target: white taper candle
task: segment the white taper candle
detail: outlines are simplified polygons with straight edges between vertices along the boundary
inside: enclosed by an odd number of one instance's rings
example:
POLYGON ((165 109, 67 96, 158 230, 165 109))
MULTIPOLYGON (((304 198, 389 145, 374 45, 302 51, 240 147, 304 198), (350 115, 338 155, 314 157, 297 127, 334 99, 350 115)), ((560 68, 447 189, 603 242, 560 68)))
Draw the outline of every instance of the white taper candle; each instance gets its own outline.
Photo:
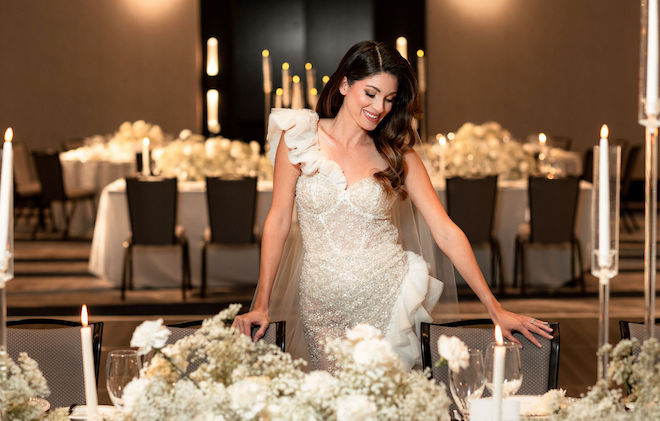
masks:
POLYGON ((493 403, 494 421, 502 421, 502 401, 503 387, 504 373, 506 349, 503 345, 503 338, 500 326, 496 324, 495 333, 497 345, 494 349, 493 374, 493 403))
POLYGON ((0 271, 5 271, 8 267, 8 256, 10 212, 14 212, 10 205, 12 199, 11 194, 13 187, 13 151, 12 146, 13 132, 12 128, 8 128, 5 133, 2 157, 2 165, 0 179, 0 271))
POLYGON ((654 115, 658 113, 658 67, 659 63, 658 30, 658 0, 648 0, 648 16, 647 39, 646 95, 646 103, 645 110, 647 115, 654 115))
POLYGON ((97 400, 96 379, 93 355, 94 356, 92 341, 92 331, 88 324, 88 315, 86 305, 83 305, 81 313, 81 322, 83 326, 81 329, 81 337, 83 365, 83 369, 88 420, 95 420, 97 416, 97 400))
POLYGON ((601 127, 599 150, 599 175, 598 216, 598 259, 599 265, 602 269, 610 267, 610 221, 609 166, 608 128, 606 124, 601 127))

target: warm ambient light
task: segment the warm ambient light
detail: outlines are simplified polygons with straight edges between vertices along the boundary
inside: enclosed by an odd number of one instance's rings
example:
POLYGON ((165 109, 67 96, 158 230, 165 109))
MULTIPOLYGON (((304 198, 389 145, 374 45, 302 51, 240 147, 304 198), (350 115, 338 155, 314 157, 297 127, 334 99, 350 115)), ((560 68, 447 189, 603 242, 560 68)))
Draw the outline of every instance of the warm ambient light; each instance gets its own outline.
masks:
POLYGON ((4 137, 5 142, 11 142, 13 138, 13 130, 10 126, 9 128, 7 128, 5 132, 4 137))
POLYGON ((87 306, 84 304, 83 304, 81 312, 81 323, 85 328, 88 324, 88 313, 87 306))
POLYGON ((421 50, 417 50, 417 56, 421 58, 422 57, 424 56, 424 51, 420 49, 421 50))
POLYGON ((276 95, 281 96, 283 95, 283 89, 281 88, 277 88, 276 91, 276 95))
POLYGON ((312 68, 312 64, 308 62, 308 63, 305 64, 305 69, 307 70, 311 70, 312 68))
POLYGON ((605 123, 601 128, 600 135, 601 138, 607 138, 609 133, 608 127, 605 123))
POLYGON ((540 133, 538 137, 539 139, 540 144, 545 145, 547 141, 547 137, 544 133, 540 133))
POLYGON ((444 146, 447 144, 447 139, 444 135, 438 134, 436 137, 438 141, 439 145, 444 146))
POLYGON ((329 80, 329 76, 325 75, 322 77, 322 81, 324 84, 328 82, 329 80))
POLYGON ((269 57, 269 50, 265 49, 262 52, 262 56, 265 57, 269 57))
POLYGON ((502 344, 503 346, 503 337, 501 329, 499 325, 496 325, 495 330, 495 336, 497 344, 501 346, 502 344))
POLYGON ((294 75, 292 79, 293 83, 299 83, 300 81, 300 77, 298 75, 294 75))
POLYGON ((219 71, 218 46, 218 39, 212 37, 207 40, 207 60, 206 69, 207 75, 212 76, 218 75, 219 71))
POLYGON ((316 88, 312 88, 311 90, 310 88, 310 93, 311 95, 315 96, 319 93, 318 92, 316 88))
POLYGON ((282 65, 282 69, 284 70, 288 70, 289 68, 289 64, 288 62, 284 62, 282 65))
POLYGON ((148 147, 150 142, 150 141, 148 137, 144 137, 143 140, 143 146, 144 146, 148 147))

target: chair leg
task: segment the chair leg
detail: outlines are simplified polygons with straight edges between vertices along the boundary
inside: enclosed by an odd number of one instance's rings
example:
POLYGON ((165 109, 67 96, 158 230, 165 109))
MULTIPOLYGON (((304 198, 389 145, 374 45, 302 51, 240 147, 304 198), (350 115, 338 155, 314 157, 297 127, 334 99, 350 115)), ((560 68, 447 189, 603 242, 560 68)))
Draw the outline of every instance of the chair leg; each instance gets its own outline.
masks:
POLYGON ((577 257, 578 263, 578 281, 581 287, 582 294, 586 294, 586 288, 584 276, 582 256, 581 250, 581 244, 578 238, 574 238, 574 243, 576 250, 577 257))
POLYGON ((134 270, 133 263, 134 259, 133 252, 133 246, 132 243, 129 247, 128 272, 128 289, 133 290, 134 288, 134 270))
POLYGON ((201 296, 202 298, 206 297, 207 281, 207 246, 205 241, 202 245, 201 254, 201 296))
POLYGON ((496 272, 496 258, 495 247, 492 240, 490 241, 491 273, 491 289, 495 289, 497 285, 496 272))
POLYGON ((518 276, 519 262, 520 244, 520 240, 517 236, 515 240, 514 251, 513 283, 513 287, 516 288, 518 287, 518 276))
POLYGON ((521 277, 520 281, 521 281, 520 285, 521 293, 523 296, 525 294, 526 286, 526 250, 525 245, 521 243, 520 246, 521 255, 520 255, 521 277))
POLYGON ((506 293, 505 286, 505 281, 503 267, 502 257, 501 253, 501 249, 499 241, 495 240, 494 244, 497 255, 497 260, 496 260, 498 268, 499 285, 500 293, 503 297, 506 293))
POLYGON ((129 247, 126 243, 124 246, 124 253, 122 273, 121 290, 121 300, 125 300, 127 285, 128 268, 129 262, 129 257, 130 251, 129 247))

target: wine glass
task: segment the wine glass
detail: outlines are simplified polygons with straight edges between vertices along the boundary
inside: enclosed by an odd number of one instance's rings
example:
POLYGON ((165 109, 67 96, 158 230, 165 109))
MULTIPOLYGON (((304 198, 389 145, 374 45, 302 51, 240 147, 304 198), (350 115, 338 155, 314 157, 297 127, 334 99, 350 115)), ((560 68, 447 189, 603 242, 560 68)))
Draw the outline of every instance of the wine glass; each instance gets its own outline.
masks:
POLYGON ((494 351, 497 346, 501 346, 505 349, 504 368, 502 395, 503 398, 516 394, 520 388, 522 384, 523 373, 522 372, 519 345, 514 343, 504 343, 502 346, 492 341, 487 349, 485 368, 486 386, 492 395, 493 391, 493 378, 494 356, 494 351))
POLYGON ((107 391, 114 406, 121 409, 123 406, 123 394, 126 385, 139 376, 141 365, 136 350, 114 350, 109 353, 107 358, 106 373, 106 381, 107 391))
POLYGON ((480 398, 484 390, 485 384, 483 357, 481 351, 477 349, 469 349, 469 364, 467 368, 461 369, 457 372, 449 369, 449 383, 452 396, 464 420, 469 419, 469 400, 480 398))

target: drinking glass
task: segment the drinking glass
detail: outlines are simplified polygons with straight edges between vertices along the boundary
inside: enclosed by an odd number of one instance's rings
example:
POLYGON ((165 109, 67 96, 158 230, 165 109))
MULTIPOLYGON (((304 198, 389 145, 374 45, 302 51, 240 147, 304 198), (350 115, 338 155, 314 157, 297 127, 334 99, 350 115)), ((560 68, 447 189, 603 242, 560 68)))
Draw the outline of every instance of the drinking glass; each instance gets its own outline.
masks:
POLYGON ((456 372, 449 369, 449 379, 451 394, 464 420, 469 419, 469 400, 472 399, 480 398, 484 390, 485 384, 483 357, 481 351, 477 349, 469 349, 469 366, 456 372))
POLYGON ((139 376, 141 365, 136 350, 116 350, 110 352, 107 357, 106 376, 106 384, 108 393, 114 406, 121 408, 123 407, 123 394, 126 385, 139 376))
MULTIPOLYGON (((521 365, 519 349, 519 345, 512 343, 505 343, 499 346, 505 347, 505 356, 502 395, 503 398, 516 394, 521 387, 523 375, 521 365)), ((493 342, 489 344, 486 355, 485 368, 486 386, 492 395, 493 392, 493 382, 494 350, 498 343, 493 342)))

